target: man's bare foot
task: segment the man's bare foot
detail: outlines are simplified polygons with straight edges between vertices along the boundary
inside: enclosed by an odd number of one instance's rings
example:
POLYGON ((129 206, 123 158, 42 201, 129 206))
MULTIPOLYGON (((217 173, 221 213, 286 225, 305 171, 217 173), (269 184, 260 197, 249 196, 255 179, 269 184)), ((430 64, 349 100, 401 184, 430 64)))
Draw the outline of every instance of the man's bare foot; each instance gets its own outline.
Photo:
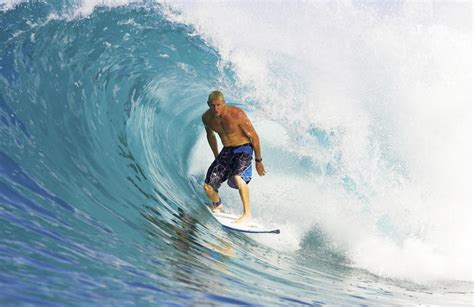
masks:
POLYGON ((251 220, 251 215, 249 214, 245 215, 243 215, 233 222, 234 223, 243 223, 247 222, 251 220))
POLYGON ((212 206, 211 204, 210 208, 213 213, 218 213, 222 211, 224 207, 223 204, 219 204, 218 206, 212 206))

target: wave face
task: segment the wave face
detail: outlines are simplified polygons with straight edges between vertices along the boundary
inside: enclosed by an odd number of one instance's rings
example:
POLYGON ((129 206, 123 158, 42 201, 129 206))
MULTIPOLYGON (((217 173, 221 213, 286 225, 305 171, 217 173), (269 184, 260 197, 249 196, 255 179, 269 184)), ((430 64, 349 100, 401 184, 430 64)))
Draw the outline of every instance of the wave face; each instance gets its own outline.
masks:
MULTIPOLYGON (((407 4, 309 3, 296 7, 285 4, 206 4, 91 2, 12 2, 0 4, 0 173, 0 256, 2 260, 0 301, 7 304, 76 303, 89 304, 177 303, 346 304, 469 303, 472 298, 471 129, 471 28, 463 4, 407 4), (280 236, 247 236, 223 231, 202 206, 206 201, 201 187, 211 156, 200 120, 209 91, 219 87, 229 103, 245 109, 259 131, 268 176, 252 179, 251 190, 253 214, 267 223, 280 225, 280 236)), ((238 193, 223 187, 222 196, 230 210, 240 211, 238 193)))

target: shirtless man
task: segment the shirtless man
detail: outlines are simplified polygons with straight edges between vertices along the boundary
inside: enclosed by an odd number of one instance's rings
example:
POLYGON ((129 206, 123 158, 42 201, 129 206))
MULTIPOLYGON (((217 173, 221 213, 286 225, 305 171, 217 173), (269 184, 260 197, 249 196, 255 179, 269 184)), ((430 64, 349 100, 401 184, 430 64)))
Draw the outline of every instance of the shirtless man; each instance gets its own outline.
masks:
POLYGON ((208 142, 215 157, 214 161, 208 169, 204 186, 204 190, 212 202, 211 209, 214 212, 219 212, 223 207, 218 192, 221 183, 227 180, 228 185, 233 188, 238 189, 243 205, 243 214, 235 223, 243 222, 251 218, 249 198, 249 191, 247 185, 251 179, 252 171, 252 163, 253 149, 255 152, 256 170, 260 176, 265 176, 265 171, 261 155, 259 138, 250 121, 242 109, 237 107, 225 105, 224 95, 219 91, 213 91, 209 96, 207 103, 210 109, 205 112, 202 116, 202 120, 206 130, 208 142), (217 132, 224 146, 219 154, 218 150, 217 140, 214 132, 217 132))

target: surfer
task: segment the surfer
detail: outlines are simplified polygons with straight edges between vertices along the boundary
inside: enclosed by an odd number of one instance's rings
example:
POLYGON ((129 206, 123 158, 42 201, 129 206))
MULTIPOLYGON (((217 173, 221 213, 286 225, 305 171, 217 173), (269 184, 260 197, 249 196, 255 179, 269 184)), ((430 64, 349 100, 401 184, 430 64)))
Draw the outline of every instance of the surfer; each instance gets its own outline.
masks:
POLYGON ((227 181, 228 185, 233 188, 238 189, 243 205, 243 215, 237 219, 235 223, 243 222, 251 218, 248 185, 251 179, 252 173, 252 165, 253 151, 255 151, 256 172, 261 176, 266 174, 260 150, 259 138, 252 124, 243 110, 237 107, 225 105, 224 95, 217 90, 210 93, 207 103, 209 108, 202 116, 202 120, 206 130, 207 138, 215 159, 208 169, 204 186, 204 190, 212 202, 211 209, 214 212, 222 211, 223 205, 219 196, 218 190, 222 182, 227 181), (215 131, 218 134, 224 147, 219 154, 215 131))

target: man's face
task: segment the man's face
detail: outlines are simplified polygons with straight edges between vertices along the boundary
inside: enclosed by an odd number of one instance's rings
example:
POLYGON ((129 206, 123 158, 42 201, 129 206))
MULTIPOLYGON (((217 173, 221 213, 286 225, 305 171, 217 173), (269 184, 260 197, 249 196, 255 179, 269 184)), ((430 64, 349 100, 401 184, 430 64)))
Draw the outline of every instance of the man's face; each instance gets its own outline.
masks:
POLYGON ((214 116, 219 117, 221 116, 223 111, 225 102, 221 99, 216 99, 209 102, 208 103, 209 106, 214 116))

